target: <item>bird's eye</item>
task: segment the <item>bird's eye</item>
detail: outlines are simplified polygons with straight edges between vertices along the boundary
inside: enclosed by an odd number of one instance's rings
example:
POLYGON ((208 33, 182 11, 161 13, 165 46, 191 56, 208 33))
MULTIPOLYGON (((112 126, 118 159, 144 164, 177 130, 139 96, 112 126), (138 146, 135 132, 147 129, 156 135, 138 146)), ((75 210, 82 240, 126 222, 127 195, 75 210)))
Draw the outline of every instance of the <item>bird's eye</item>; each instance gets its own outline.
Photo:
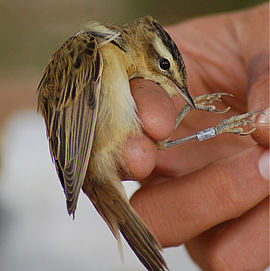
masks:
POLYGON ((164 58, 161 58, 159 64, 161 69, 166 70, 168 70, 170 67, 170 61, 169 63, 168 59, 164 58))

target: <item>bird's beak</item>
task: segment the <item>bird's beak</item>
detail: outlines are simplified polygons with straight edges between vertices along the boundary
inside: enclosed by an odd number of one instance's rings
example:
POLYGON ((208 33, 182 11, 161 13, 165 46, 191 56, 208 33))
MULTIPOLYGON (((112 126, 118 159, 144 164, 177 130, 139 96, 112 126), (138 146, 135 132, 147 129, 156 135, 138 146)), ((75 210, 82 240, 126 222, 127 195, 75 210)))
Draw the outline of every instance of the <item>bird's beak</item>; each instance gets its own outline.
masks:
POLYGON ((194 102, 191 96, 188 91, 187 84, 188 83, 184 83, 183 85, 183 82, 179 83, 178 84, 177 80, 169 78, 169 85, 173 87, 177 92, 178 93, 180 92, 181 95, 184 99, 191 107, 192 109, 196 110, 196 107, 194 102))
POLYGON ((187 87, 183 87, 177 86, 179 89, 181 94, 188 104, 195 110, 196 110, 196 107, 194 102, 191 96, 188 91, 187 87))

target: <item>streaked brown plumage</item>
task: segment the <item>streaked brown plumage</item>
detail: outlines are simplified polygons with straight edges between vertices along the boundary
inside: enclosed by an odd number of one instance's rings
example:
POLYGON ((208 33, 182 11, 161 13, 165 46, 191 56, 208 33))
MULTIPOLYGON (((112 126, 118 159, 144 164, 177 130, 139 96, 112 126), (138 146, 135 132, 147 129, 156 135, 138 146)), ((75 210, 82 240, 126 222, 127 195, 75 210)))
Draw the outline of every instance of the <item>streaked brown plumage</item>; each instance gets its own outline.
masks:
MULTIPOLYGON (((38 88, 38 109, 44 117, 50 144, 50 149, 62 185, 66 196, 68 213, 74 214, 81 187, 92 202, 97 210, 104 219, 118 240, 120 231, 140 260, 148 270, 163 270, 167 269, 165 261, 160 253, 161 247, 153 235, 142 222, 130 205, 124 191, 119 174, 119 169, 127 170, 122 155, 121 150, 124 143, 130 135, 140 135, 142 132, 136 112, 136 106, 131 94, 129 86, 129 79, 136 77, 141 77, 154 81, 163 87, 171 97, 175 95, 182 95, 189 105, 185 105, 188 111, 195 106, 187 90, 187 83, 185 65, 175 44, 157 21, 150 17, 145 17, 132 24, 121 27, 113 26, 104 26, 96 23, 92 23, 66 41, 63 45, 52 57, 44 72, 38 88)), ((212 105, 207 107, 198 103, 198 109, 215 111, 212 105)), ((213 100, 220 98, 222 94, 216 97, 211 96, 213 100)))

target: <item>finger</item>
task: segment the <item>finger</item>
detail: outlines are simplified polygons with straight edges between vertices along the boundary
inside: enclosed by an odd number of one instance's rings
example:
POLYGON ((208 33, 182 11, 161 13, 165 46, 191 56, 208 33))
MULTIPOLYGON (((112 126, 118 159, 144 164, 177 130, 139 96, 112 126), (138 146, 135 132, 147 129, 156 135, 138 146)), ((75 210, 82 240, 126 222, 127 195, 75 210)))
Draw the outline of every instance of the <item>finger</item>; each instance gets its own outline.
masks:
POLYGON ((264 198, 268 195, 268 182, 261 176, 258 164, 259 159, 263 152, 261 147, 255 146, 228 158, 217 161, 202 169, 188 175, 172 179, 169 181, 155 185, 147 186, 135 193, 130 202, 160 241, 163 246, 173 246, 178 245, 216 225, 233 218, 237 217, 256 205, 264 198))
POLYGON ((144 134, 140 137, 130 137, 126 143, 123 150, 124 157, 125 163, 129 171, 134 179, 138 180, 146 178, 152 171, 156 163, 157 151, 156 145, 147 137, 144 134))
POLYGON ((236 34, 238 37, 243 56, 243 60, 247 68, 248 78, 248 111, 264 110, 265 115, 262 115, 257 118, 257 123, 261 123, 257 127, 257 131, 253 134, 253 138, 260 144, 265 146, 269 146, 269 41, 269 32, 267 27, 261 27, 268 25, 269 13, 269 6, 267 3, 256 8, 242 12, 240 15, 235 15, 236 18, 235 23, 236 34), (257 39, 253 39, 255 35, 257 39))
POLYGON ((173 132, 175 127, 177 114, 175 107, 172 101, 168 95, 161 87, 154 83, 150 81, 141 79, 134 79, 130 81, 130 85, 134 99, 136 103, 139 117, 142 123, 143 128, 148 135, 156 141, 160 141, 165 139, 169 137, 173 132))
MULTIPOLYGON (((257 121, 257 126, 256 132, 252 135, 255 140, 260 144, 264 146, 269 146, 269 81, 269 49, 264 46, 268 44, 269 35, 267 30, 262 30, 260 35, 256 35, 256 41, 253 41, 258 45, 254 48, 254 43, 252 48, 248 48, 250 52, 249 53, 247 59, 249 74, 250 81, 249 85, 248 106, 248 111, 254 111, 258 110, 263 111, 263 115, 258 116, 257 121)), ((265 21, 265 16, 260 16, 260 18, 257 22, 259 24, 262 17, 265 21)))
MULTIPOLYGON (((261 145, 269 148, 269 136, 270 138, 269 131, 270 130, 269 127, 270 119, 269 115, 270 111, 270 109, 268 106, 263 112, 263 114, 259 115, 256 120, 256 129, 254 133, 252 133, 252 135, 253 139, 261 145)), ((256 107, 259 108, 259 107, 260 106, 256 107)))
MULTIPOLYGON (((177 115, 175 107, 172 101, 165 91, 157 85, 150 81, 139 79, 131 80, 130 85, 134 99, 137 105, 138 113, 140 119, 145 133, 155 141, 163 140, 169 137, 174 130, 177 115)), ((125 145, 123 149, 123 154, 125 163, 131 174, 134 179, 142 179, 148 176, 152 171, 155 165, 157 157, 157 147, 150 139, 145 136, 138 137, 130 137, 125 145)))
POLYGON ((186 246, 193 260, 199 264, 202 269, 211 271, 218 270, 228 270, 232 271, 251 270, 265 270, 269 263, 269 198, 267 197, 266 199, 241 217, 224 224, 216 227, 187 242, 186 246))

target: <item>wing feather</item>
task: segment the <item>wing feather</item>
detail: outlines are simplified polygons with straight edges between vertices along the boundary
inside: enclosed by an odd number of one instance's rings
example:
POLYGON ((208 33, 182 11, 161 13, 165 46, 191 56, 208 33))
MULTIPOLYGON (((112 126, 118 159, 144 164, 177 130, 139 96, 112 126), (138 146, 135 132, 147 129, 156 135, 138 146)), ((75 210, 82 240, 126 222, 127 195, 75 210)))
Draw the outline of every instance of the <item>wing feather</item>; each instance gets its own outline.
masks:
POLYGON ((61 48, 54 54, 44 72, 38 88, 38 109, 43 114, 47 128, 47 133, 50 143, 50 150, 57 169, 58 174, 66 195, 68 212, 74 214, 80 190, 83 184, 91 153, 94 136, 98 110, 101 87, 101 77, 103 64, 97 41, 94 36, 89 33, 83 33, 67 40, 61 48))

